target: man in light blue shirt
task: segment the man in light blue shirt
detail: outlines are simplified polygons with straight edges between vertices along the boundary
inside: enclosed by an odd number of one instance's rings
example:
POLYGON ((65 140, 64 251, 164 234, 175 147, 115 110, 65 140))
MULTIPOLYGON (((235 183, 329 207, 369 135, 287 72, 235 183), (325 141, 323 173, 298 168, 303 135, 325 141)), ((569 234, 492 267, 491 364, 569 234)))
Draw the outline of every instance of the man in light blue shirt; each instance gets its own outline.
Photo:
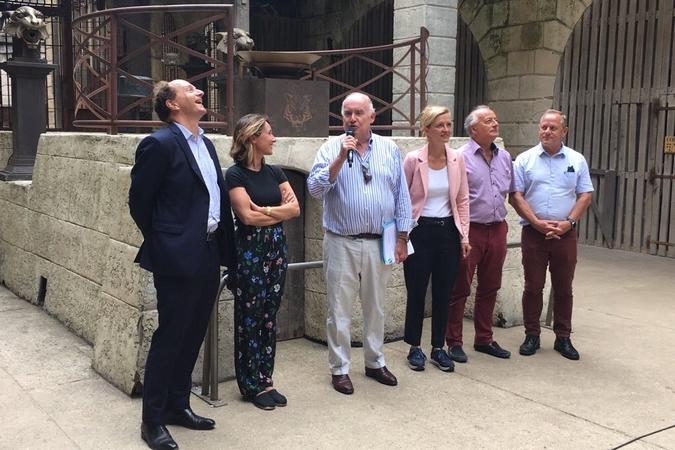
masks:
POLYGON ((520 355, 533 355, 540 346, 540 318, 543 306, 543 290, 546 278, 546 269, 549 268, 554 296, 554 330, 556 337, 554 349, 570 360, 579 360, 579 354, 572 344, 570 338, 573 295, 572 284, 577 256, 577 242, 576 225, 591 203, 593 189, 587 163, 583 155, 563 145, 563 141, 567 133, 566 116, 557 110, 547 110, 540 119, 539 128, 540 144, 518 155, 514 163, 513 180, 509 201, 522 218, 522 261, 524 269, 525 281, 522 303, 526 339, 520 347, 520 355))
POLYGON ((323 225, 325 232, 323 243, 324 271, 326 283, 328 307, 327 322, 327 339, 333 387, 340 393, 353 394, 353 386, 349 377, 351 337, 350 332, 353 299, 358 295, 361 299, 364 321, 363 341, 366 375, 386 385, 397 385, 396 377, 386 368, 383 353, 385 290, 393 266, 383 264, 380 251, 380 241, 384 222, 394 220, 398 231, 395 254, 397 264, 407 258, 407 236, 413 225, 410 199, 402 167, 400 151, 392 141, 372 133, 371 126, 375 118, 375 112, 370 98, 362 93, 352 93, 345 98, 342 105, 343 123, 346 133, 329 139, 319 150, 307 180, 308 190, 312 196, 323 199, 323 225))

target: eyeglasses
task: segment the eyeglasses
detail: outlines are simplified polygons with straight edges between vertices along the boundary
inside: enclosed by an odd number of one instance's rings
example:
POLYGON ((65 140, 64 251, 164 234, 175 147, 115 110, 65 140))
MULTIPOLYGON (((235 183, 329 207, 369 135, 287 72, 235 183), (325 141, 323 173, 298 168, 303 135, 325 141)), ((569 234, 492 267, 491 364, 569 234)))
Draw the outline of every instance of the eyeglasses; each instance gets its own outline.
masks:
POLYGON ((369 166, 367 165, 361 164, 361 169, 365 184, 368 184, 372 179, 372 174, 370 173, 369 166))

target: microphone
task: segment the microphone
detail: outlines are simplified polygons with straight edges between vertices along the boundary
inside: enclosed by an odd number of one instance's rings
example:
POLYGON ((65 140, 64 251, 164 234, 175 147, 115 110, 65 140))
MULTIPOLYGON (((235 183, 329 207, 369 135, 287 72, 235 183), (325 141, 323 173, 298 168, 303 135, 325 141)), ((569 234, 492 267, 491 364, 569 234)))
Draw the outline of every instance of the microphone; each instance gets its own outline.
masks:
MULTIPOLYGON (((353 148, 348 151, 347 159, 349 167, 351 168, 353 164, 353 148)), ((354 136, 354 131, 352 128, 348 128, 345 132, 347 137, 348 136, 354 136)))

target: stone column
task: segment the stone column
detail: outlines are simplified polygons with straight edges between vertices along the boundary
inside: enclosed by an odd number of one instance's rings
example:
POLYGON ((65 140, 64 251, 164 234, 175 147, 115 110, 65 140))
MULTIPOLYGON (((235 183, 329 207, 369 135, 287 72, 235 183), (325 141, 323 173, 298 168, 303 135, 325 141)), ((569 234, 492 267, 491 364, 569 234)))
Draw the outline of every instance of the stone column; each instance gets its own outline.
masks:
MULTIPOLYGON (((420 27, 426 27, 430 34, 427 50, 428 61, 427 84, 427 104, 434 104, 448 107, 452 112, 454 105, 457 16, 457 0, 395 0, 394 7, 394 43, 420 36, 420 27)), ((393 99, 397 98, 408 89, 407 83, 401 78, 394 74, 393 83, 393 99)), ((392 115, 392 125, 409 125, 401 114, 394 111, 392 115)), ((410 108, 410 98, 407 94, 397 106, 408 115, 410 108)), ((394 61, 398 61, 407 50, 398 49, 394 51, 394 61)), ((410 70, 409 59, 404 65, 397 68, 400 72, 408 74, 410 70)), ((419 116, 419 96, 416 96, 415 107, 415 114, 419 116)), ((407 131, 402 132, 394 132, 395 135, 409 135, 407 131)))

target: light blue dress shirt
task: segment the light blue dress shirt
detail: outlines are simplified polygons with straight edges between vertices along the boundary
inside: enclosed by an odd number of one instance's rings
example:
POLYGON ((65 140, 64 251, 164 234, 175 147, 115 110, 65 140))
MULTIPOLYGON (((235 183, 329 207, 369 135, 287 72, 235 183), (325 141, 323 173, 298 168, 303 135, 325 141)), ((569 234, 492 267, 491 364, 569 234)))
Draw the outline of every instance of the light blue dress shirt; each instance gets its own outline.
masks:
MULTIPOLYGON (((535 215, 539 218, 545 220, 565 220, 573 209, 577 199, 578 194, 594 191, 587 163, 583 155, 563 145, 559 152, 552 156, 547 153, 540 144, 522 153, 516 157, 513 168, 513 175, 512 192, 521 192, 535 215)), ((520 222, 523 226, 529 223, 522 218, 520 222)))
POLYGON ((218 228, 218 224, 220 220, 220 190, 217 181, 217 176, 215 164, 209 153, 204 141, 204 133, 203 129, 199 128, 199 134, 195 136, 185 127, 180 124, 175 122, 183 134, 194 156, 209 193, 209 213, 207 225, 207 232, 213 232, 218 228))
POLYGON ((327 230, 340 235, 354 235, 364 233, 381 234, 383 222, 395 218, 398 231, 409 232, 413 226, 411 203, 403 169, 400 151, 393 141, 372 133, 368 146, 363 157, 357 152, 353 152, 354 161, 351 169, 346 161, 332 184, 329 180, 329 166, 338 157, 345 134, 328 139, 319 150, 307 180, 308 189, 311 195, 317 198, 323 198, 323 227, 327 230), (364 170, 373 177, 366 183, 363 174, 364 170))

